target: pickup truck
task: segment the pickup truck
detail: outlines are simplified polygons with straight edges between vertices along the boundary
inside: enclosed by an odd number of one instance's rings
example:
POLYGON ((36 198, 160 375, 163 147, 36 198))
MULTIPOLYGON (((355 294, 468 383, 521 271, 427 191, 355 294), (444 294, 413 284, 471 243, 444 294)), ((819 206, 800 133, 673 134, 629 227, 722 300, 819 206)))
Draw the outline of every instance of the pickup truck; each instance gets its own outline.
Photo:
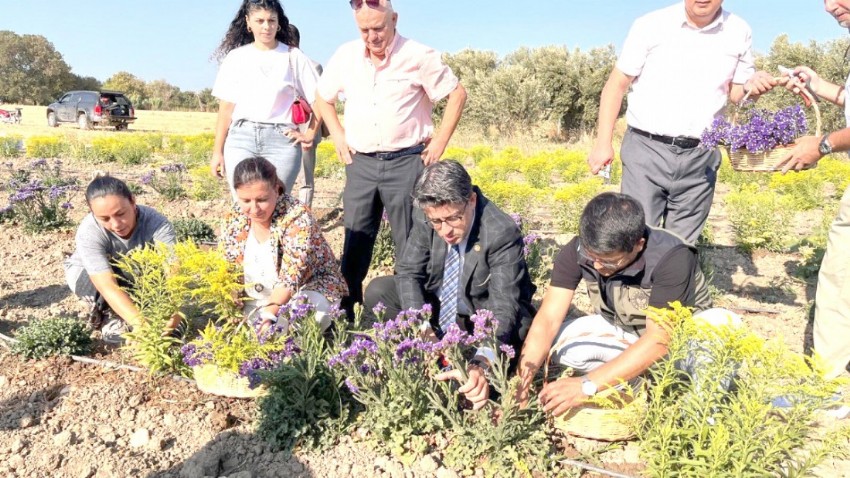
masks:
POLYGON ((46 118, 49 126, 55 127, 64 122, 76 123, 80 129, 90 129, 97 126, 110 126, 118 130, 127 129, 129 124, 136 120, 134 108, 129 100, 123 93, 107 90, 98 91, 70 91, 61 96, 58 100, 47 107, 46 118))

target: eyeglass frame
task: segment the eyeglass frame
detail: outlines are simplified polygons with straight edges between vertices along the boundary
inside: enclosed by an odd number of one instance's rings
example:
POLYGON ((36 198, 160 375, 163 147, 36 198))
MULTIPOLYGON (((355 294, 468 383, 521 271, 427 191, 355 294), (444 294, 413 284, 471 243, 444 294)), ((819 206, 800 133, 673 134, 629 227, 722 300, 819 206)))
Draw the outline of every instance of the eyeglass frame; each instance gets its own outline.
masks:
POLYGON ((437 230, 442 228, 443 224, 447 224, 451 227, 456 227, 460 224, 463 219, 465 215, 466 209, 468 208, 470 201, 468 200, 464 202, 463 209, 458 213, 443 219, 433 219, 426 217, 423 221, 428 225, 430 225, 433 229, 437 230))
POLYGON ((358 10, 362 7, 364 3, 370 8, 375 8, 380 7, 380 0, 349 0, 349 4, 353 10, 358 10))
POLYGON ((604 269, 609 270, 616 270, 623 266, 623 262, 632 254, 628 252, 615 263, 605 262, 607 261, 602 261, 589 255, 585 248, 579 246, 578 251, 579 256, 584 259, 593 263, 598 264, 604 269))

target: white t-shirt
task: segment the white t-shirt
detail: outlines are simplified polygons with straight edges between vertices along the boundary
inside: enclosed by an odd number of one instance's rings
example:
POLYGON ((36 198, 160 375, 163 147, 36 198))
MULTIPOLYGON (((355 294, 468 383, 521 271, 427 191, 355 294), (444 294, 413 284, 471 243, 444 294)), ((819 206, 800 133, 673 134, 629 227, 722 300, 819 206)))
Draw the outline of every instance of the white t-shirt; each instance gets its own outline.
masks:
POLYGON ((243 259, 243 268, 245 291, 249 299, 244 301, 244 308, 246 313, 250 313, 258 306, 262 306, 267 304, 275 284, 279 282, 275 264, 274 252, 271 243, 271 237, 261 243, 255 238, 253 228, 249 233, 246 241, 243 259))
POLYGON ((318 75, 310 60, 299 49, 292 49, 279 42, 274 50, 260 50, 251 43, 235 49, 227 54, 220 67, 212 93, 218 99, 236 104, 232 116, 233 121, 243 119, 256 122, 268 123, 291 124, 291 106, 295 98, 296 93, 306 99, 310 104, 314 103, 318 79, 318 75), (297 79, 293 75, 293 71, 297 73, 297 79))
POLYGON ((652 12, 637 19, 631 27, 616 65, 621 72, 635 78, 628 96, 627 122, 630 126, 655 134, 699 137, 726 105, 731 84, 743 84, 755 73, 752 49, 751 29, 743 19, 723 10, 715 21, 700 29, 688 24, 684 4, 680 3, 652 12))

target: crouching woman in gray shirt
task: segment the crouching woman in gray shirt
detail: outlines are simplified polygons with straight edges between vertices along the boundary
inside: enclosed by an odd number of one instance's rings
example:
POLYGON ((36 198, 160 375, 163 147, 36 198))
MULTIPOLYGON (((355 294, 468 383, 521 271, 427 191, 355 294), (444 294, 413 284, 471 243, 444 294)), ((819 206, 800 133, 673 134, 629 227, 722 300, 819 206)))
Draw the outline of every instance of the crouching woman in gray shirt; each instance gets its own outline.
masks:
MULTIPOLYGON (((130 285, 113 264, 116 259, 134 249, 158 242, 172 245, 176 242, 174 229, 167 218, 152 208, 136 204, 135 198, 123 181, 113 177, 103 176, 94 179, 87 187, 85 196, 90 212, 83 218, 77 231, 75 252, 65 263, 65 272, 68 286, 76 295, 94 303, 90 319, 97 328, 110 308, 114 316, 105 322, 102 329, 103 341, 110 343, 121 343, 121 334, 140 322, 140 313, 123 287, 130 285)), ((172 328, 177 324, 168 324, 172 328)))

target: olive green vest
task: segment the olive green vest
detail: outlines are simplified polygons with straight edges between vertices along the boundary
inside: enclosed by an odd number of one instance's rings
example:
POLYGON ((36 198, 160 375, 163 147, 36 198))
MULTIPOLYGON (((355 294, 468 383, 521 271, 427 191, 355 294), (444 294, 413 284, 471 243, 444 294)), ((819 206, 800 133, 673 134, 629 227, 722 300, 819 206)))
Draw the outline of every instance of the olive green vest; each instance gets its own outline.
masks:
MULTIPOLYGON (((696 248, 687 244, 677 234, 658 228, 648 227, 648 236, 645 248, 636 262, 608 279, 605 288, 606 300, 603 300, 602 290, 603 284, 602 276, 594 269, 592 263, 578 259, 594 311, 618 326, 637 335, 642 335, 646 327, 646 312, 652 288, 651 277, 660 260, 675 248, 686 247, 697 253, 696 248), (644 268, 639 268, 642 261, 644 268)), ((694 313, 710 308, 712 302, 707 283, 699 265, 695 269, 695 304, 682 304, 694 308, 694 313)))

